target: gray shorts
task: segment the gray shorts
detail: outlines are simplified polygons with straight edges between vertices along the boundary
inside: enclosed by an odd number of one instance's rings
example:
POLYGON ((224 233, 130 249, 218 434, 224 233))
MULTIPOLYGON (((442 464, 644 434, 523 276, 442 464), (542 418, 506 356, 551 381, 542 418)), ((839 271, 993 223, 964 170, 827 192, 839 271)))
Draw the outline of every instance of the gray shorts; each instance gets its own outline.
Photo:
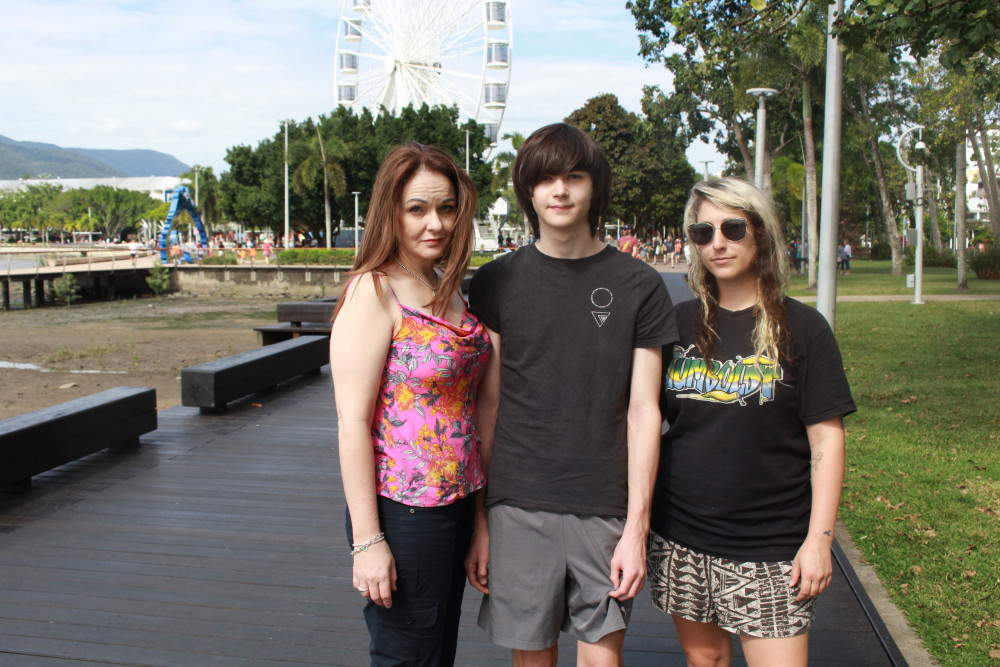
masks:
POLYGON ((814 618, 816 597, 801 601, 795 600, 800 589, 788 587, 788 581, 793 561, 761 562, 743 562, 707 555, 680 545, 651 532, 647 559, 651 595, 654 606, 675 616, 700 623, 712 623, 734 634, 763 638, 783 638, 795 636, 807 631, 814 618))
POLYGON ((631 599, 623 603, 611 597, 610 562, 624 529, 624 519, 595 517, 527 510, 500 504, 488 508, 490 542, 489 551, 489 577, 490 595, 484 597, 478 622, 494 643, 509 648, 523 650, 544 650, 556 644, 561 630, 586 643, 595 643, 608 634, 626 629, 631 608, 631 599))

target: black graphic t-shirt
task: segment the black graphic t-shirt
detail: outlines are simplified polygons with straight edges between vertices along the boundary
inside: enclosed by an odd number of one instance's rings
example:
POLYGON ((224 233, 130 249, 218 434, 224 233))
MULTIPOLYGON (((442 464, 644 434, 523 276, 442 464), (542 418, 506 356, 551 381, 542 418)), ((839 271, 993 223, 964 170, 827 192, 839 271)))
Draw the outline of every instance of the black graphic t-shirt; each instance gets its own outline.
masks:
POLYGON ((745 561, 792 560, 807 533, 811 506, 810 455, 806 427, 856 410, 849 388, 837 343, 825 319, 813 308, 786 298, 792 345, 792 360, 782 358, 780 366, 771 359, 754 357, 752 309, 736 312, 720 310, 715 328, 719 338, 711 363, 705 362, 694 343, 693 325, 698 302, 692 300, 678 304, 676 310, 681 341, 664 353, 665 380, 661 407, 669 428, 662 441, 661 456, 651 523, 656 533, 707 554, 745 561))
POLYGON ((531 244, 477 269, 470 288, 470 310, 489 328, 501 335, 501 395, 488 481, 487 504, 505 503, 526 509, 587 515, 625 517, 627 509, 627 452, 626 429, 633 349, 663 346, 678 339, 670 298, 660 275, 646 264, 609 246, 593 256, 577 259, 547 257, 531 244))

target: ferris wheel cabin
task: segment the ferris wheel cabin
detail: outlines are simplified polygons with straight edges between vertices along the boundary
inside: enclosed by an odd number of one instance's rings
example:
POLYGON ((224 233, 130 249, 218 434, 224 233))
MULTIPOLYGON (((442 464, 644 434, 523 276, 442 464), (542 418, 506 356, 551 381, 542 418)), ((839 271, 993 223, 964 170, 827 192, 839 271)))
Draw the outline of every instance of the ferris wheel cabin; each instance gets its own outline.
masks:
POLYGON ((486 3, 487 27, 491 29, 502 29, 506 27, 507 17, 507 3, 503 1, 492 1, 486 3))

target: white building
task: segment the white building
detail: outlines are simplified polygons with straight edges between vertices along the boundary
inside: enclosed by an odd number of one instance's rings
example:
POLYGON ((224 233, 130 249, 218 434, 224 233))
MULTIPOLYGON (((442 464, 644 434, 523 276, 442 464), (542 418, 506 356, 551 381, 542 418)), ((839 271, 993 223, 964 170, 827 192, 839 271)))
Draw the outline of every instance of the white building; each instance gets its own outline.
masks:
POLYGON ((168 192, 187 182, 177 177, 149 176, 151 177, 114 177, 92 178, 55 178, 33 179, 0 180, 0 192, 7 191, 24 191, 29 186, 33 185, 54 184, 62 186, 64 190, 79 189, 90 189, 100 185, 104 185, 134 191, 144 192, 157 201, 166 201, 168 192))

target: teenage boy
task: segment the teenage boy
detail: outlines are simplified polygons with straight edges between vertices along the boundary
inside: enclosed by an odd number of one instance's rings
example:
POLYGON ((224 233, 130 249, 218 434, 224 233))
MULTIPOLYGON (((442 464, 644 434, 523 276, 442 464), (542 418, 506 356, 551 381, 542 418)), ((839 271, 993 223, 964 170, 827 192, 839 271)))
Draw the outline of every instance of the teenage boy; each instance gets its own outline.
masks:
POLYGON ((577 638, 581 664, 620 665, 631 600, 643 586, 651 494, 658 461, 661 420, 658 404, 662 346, 678 339, 672 304, 660 275, 649 266, 599 240, 598 226, 610 198, 610 167, 599 146, 579 128, 557 123, 534 132, 520 148, 513 168, 515 193, 538 241, 479 268, 470 287, 471 309, 489 330, 495 352, 479 394, 476 417, 489 479, 484 505, 477 508, 475 533, 466 566, 471 584, 486 594, 478 621, 495 643, 511 648, 516 665, 556 665, 560 629, 577 638))

